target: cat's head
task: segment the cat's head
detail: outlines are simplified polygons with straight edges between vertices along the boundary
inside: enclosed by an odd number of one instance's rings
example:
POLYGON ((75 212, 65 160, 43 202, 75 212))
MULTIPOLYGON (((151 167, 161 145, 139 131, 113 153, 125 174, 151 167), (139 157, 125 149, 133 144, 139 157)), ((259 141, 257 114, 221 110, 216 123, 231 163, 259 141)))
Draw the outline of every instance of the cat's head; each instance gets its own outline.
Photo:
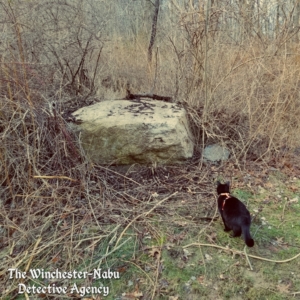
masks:
POLYGON ((217 181, 217 192, 218 194, 225 193, 229 193, 230 191, 230 183, 228 180, 226 183, 222 184, 221 185, 220 181, 217 181))

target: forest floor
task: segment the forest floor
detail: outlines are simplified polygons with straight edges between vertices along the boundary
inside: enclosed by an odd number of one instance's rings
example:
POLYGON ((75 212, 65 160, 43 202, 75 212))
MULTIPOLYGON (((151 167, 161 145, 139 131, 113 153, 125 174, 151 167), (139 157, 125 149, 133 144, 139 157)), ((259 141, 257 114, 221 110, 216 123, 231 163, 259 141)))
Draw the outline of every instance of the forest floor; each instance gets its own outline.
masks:
POLYGON ((184 167, 100 167, 94 166, 84 186, 86 191, 80 193, 81 185, 71 182, 67 188, 67 180, 52 179, 49 183, 53 198, 48 198, 40 191, 40 196, 29 195, 23 202, 23 207, 10 208, 10 214, 15 216, 7 222, 9 229, 0 246, 1 272, 1 286, 5 286, 1 299, 166 299, 170 300, 183 299, 281 299, 300 298, 300 169, 296 157, 282 159, 279 165, 269 166, 259 163, 246 163, 242 167, 230 161, 217 166, 194 163, 184 167), (216 208, 216 180, 230 180, 232 187, 231 193, 241 199, 247 206, 253 218, 251 233, 255 241, 254 248, 246 248, 242 238, 230 238, 229 234, 223 231, 223 225, 216 208), (57 272, 50 278, 34 277, 31 270, 67 272, 90 272, 81 278, 68 273, 71 278, 58 278, 57 272), (16 272, 7 269, 15 269, 27 273, 23 277, 16 272), (33 291, 33 286, 48 288, 33 291))

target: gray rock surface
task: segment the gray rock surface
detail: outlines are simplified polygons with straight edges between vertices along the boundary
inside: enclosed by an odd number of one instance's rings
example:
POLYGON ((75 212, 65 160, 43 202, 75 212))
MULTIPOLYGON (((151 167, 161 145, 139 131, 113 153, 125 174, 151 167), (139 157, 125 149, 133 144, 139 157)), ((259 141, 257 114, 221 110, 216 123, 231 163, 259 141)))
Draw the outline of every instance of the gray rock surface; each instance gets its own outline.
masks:
POLYGON ((229 158, 230 152, 228 149, 217 144, 211 144, 213 145, 209 145, 204 148, 203 157, 206 160, 214 162, 222 160, 226 160, 229 158))

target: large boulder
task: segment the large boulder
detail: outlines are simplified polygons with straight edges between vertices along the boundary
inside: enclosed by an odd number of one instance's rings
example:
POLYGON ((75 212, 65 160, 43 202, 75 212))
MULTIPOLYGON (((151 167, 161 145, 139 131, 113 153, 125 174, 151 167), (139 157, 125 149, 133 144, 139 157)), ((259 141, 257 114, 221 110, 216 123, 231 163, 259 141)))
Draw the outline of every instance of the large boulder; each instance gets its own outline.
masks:
POLYGON ((71 126, 75 132, 80 135, 80 141, 89 159, 93 162, 103 164, 129 164, 138 163, 143 164, 156 162, 166 164, 174 164, 182 162, 193 155, 193 139, 189 127, 186 110, 176 104, 153 100, 112 100, 102 102, 86 107, 79 109, 72 114, 74 121, 71 126))

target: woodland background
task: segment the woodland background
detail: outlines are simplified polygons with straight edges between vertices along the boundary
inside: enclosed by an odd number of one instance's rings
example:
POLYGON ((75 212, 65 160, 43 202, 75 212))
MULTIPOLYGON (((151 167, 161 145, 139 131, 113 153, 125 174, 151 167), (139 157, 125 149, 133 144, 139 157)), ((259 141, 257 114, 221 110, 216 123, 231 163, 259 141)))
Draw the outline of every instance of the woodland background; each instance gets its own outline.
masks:
MULTIPOLYGON (((160 245, 150 256, 155 260, 154 276, 143 293, 151 300, 159 296, 159 265, 163 246, 162 229, 155 229, 152 212, 156 212, 158 224, 170 225, 169 230, 176 224, 189 224, 189 228, 196 228, 200 221, 193 214, 204 210, 202 200, 213 199, 213 180, 227 172, 227 176, 239 176, 252 163, 253 170, 236 183, 236 187, 246 185, 255 176, 254 184, 264 186, 269 167, 283 169, 294 177, 300 171, 295 162, 300 152, 300 103, 299 90, 300 58, 299 31, 300 1, 226 0, 109 0, 73 0, 27 1, 7 0, 0 2, 0 185, 1 254, 1 285, 8 288, 2 294, 10 299, 16 292, 16 281, 7 281, 6 270, 12 265, 18 265, 26 270, 33 265, 37 267, 69 269, 80 265, 83 270, 91 268, 91 264, 105 262, 110 266, 116 263, 107 260, 127 243, 127 230, 131 230, 129 236, 136 242, 123 252, 127 255, 133 251, 139 258, 140 247, 149 232, 160 245), (172 97, 187 109, 195 139, 195 165, 186 168, 155 166, 128 169, 125 173, 107 166, 95 166, 86 161, 83 151, 69 129, 63 115, 77 108, 106 99, 125 98, 127 88, 133 93, 152 93, 172 97), (232 154, 231 161, 224 169, 206 167, 198 163, 204 146, 216 142, 228 147, 232 154), (188 212, 177 215, 183 203, 189 203, 188 212), (175 191, 180 191, 175 201, 169 203, 169 197, 175 191), (99 249, 107 249, 99 260, 99 249), (170 213, 168 222, 162 217, 170 213)), ((214 211, 214 203, 210 203, 207 209, 208 213, 214 211)), ((173 242, 178 244, 183 236, 177 236, 173 242)), ((298 190, 294 182, 292 191, 298 190)), ((130 266, 141 264, 136 261, 130 266)))

